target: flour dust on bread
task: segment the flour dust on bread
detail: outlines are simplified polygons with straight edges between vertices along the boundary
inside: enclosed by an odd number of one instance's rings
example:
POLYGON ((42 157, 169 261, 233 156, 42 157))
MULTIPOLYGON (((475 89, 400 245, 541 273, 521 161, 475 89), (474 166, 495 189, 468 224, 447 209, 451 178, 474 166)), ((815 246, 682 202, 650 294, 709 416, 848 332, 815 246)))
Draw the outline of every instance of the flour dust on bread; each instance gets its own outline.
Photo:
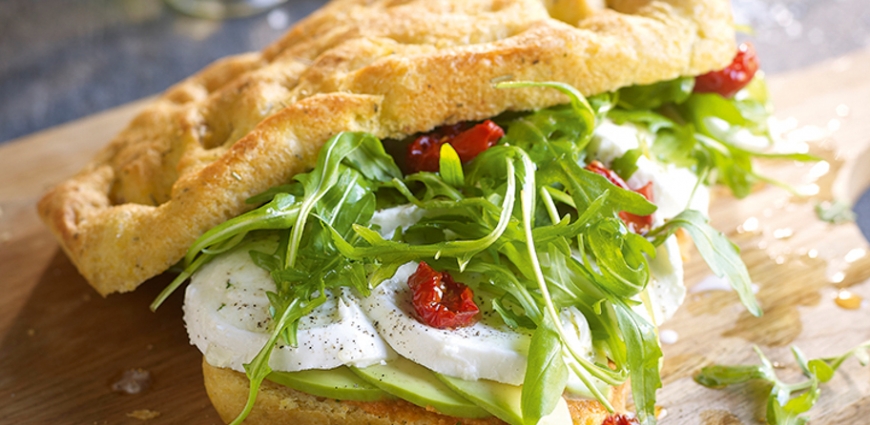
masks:
POLYGON ((541 108, 568 101, 561 93, 547 89, 495 90, 492 82, 506 80, 567 82, 588 96, 636 84, 646 84, 721 68, 733 57, 734 42, 729 3, 715 0, 612 0, 602 9, 600 2, 571 0, 453 0, 381 1, 337 0, 311 15, 262 52, 225 58, 173 87, 147 107, 78 174, 53 188, 39 203, 40 213, 80 272, 99 293, 127 292, 178 262, 193 242, 208 229, 251 208, 244 200, 311 168, 324 141, 342 131, 366 131, 380 138, 398 138, 447 124, 487 118, 506 111, 541 108))

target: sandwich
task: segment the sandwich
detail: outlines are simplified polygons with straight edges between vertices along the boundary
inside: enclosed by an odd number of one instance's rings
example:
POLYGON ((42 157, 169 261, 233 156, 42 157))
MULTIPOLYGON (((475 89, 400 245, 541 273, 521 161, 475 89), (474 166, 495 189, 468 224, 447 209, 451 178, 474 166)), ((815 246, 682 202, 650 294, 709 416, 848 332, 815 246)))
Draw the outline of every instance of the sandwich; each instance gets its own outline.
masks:
POLYGON ((40 214, 78 270, 101 295, 132 290, 146 280, 171 268, 181 272, 154 303, 154 309, 185 282, 185 320, 192 343, 202 351, 206 391, 224 421, 238 423, 581 424, 654 423, 661 354, 656 328, 675 312, 685 295, 681 266, 690 239, 715 273, 728 279, 752 314, 761 314, 735 246, 707 223, 708 184, 722 183, 740 198, 765 179, 751 169, 758 144, 766 142, 767 100, 751 47, 736 47, 728 3, 714 0, 494 0, 387 1, 335 0, 305 19, 264 51, 221 60, 168 90, 141 113, 78 174, 49 191, 39 203, 40 214), (627 393, 631 392, 637 416, 625 416, 627 393))

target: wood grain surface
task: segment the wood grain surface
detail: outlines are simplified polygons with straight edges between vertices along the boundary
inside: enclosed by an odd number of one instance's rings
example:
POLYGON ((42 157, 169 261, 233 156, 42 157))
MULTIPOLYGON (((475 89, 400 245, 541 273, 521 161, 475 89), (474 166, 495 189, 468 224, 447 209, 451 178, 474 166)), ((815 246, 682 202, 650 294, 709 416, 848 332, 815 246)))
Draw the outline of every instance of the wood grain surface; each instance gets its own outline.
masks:
MULTIPOLYGON (((696 258, 687 266, 688 300, 675 318, 663 326, 672 342, 664 345, 664 388, 659 391, 659 403, 666 411, 662 424, 756 424, 764 416, 765 387, 750 385, 711 391, 694 383, 690 377, 701 367, 715 363, 757 363, 752 346, 757 345, 782 366, 781 377, 796 378, 799 373, 787 348, 795 343, 811 358, 838 354, 870 338, 870 307, 867 302, 853 311, 838 306, 834 299, 842 288, 870 300, 870 255, 860 255, 870 249, 853 224, 831 225, 818 220, 813 211, 815 203, 835 198, 852 199, 870 183, 870 77, 870 51, 864 51, 799 72, 771 77, 770 84, 780 126, 793 127, 788 140, 806 139, 812 152, 826 158, 829 167, 786 163, 762 163, 763 171, 807 191, 816 185, 818 194, 802 200, 779 188, 763 187, 739 203, 723 194, 714 201, 711 212, 714 224, 741 246, 766 315, 755 319, 743 310, 732 291, 704 290, 710 272, 696 258)), ((189 345, 181 316, 179 292, 155 314, 147 306, 168 281, 167 275, 155 278, 133 293, 102 298, 85 283, 36 217, 35 202, 47 187, 74 173, 131 118, 143 103, 138 102, 0 146, 0 401, 0 423, 69 424, 216 424, 221 423, 203 391, 199 351, 189 345), (150 372, 150 386, 137 394, 123 394, 112 387, 128 369, 150 372)), ((870 370, 851 359, 831 382, 823 386, 821 398, 811 414, 814 424, 866 423, 870 413, 870 370)))

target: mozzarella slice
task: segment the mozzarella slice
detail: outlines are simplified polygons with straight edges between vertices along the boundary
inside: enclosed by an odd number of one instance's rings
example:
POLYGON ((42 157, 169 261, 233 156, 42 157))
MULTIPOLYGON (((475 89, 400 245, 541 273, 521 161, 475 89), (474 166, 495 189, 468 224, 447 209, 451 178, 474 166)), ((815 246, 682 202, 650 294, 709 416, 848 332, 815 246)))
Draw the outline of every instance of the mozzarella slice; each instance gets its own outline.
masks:
MULTIPOLYGON (((417 263, 409 263, 400 267, 392 278, 381 283, 370 296, 362 300, 362 306, 380 334, 396 352, 402 356, 439 373, 468 380, 487 379, 517 385, 522 383, 530 338, 530 334, 511 331, 506 325, 498 326, 483 320, 469 326, 456 329, 437 329, 421 323, 414 315, 414 309, 411 303, 411 292, 407 284, 408 277, 416 270, 417 263)), ((489 314, 483 310, 481 316, 489 314)))
POLYGON ((420 221, 427 212, 412 204, 406 204, 393 207, 378 211, 372 216, 371 223, 380 227, 379 233, 386 239, 391 239, 398 228, 405 230, 412 225, 420 221))
MULTIPOLYGON (((470 326, 454 329, 437 329, 424 324, 417 319, 411 300, 412 293, 407 284, 408 277, 416 270, 417 263, 408 263, 399 268, 394 277, 380 284, 368 298, 362 300, 362 306, 381 335, 400 355, 441 374, 469 380, 485 379, 515 385, 523 384, 531 335, 531 330, 511 330, 492 308, 490 303, 478 294, 474 297, 481 311, 480 320, 470 326)), ((580 312, 573 308, 564 310, 560 317, 563 328, 570 337, 572 343, 591 359, 592 355, 592 340, 588 324, 580 312)))
POLYGON ((609 120, 605 120, 596 127, 593 136, 593 142, 594 158, 605 164, 609 164, 616 159, 622 156, 627 151, 638 147, 641 134, 635 126, 630 124, 618 125, 609 120))
POLYGON ((710 200, 709 190, 704 184, 698 185, 698 177, 690 170, 670 164, 662 164, 652 161, 645 157, 640 157, 637 162, 638 169, 627 182, 628 186, 635 189, 640 188, 652 181, 653 187, 653 201, 657 207, 654 217, 655 226, 661 225, 666 220, 672 218, 686 209, 695 209, 706 215, 708 214, 708 207, 710 200))
POLYGON ((678 242, 675 236, 671 236, 661 245, 657 247, 656 258, 649 261, 652 277, 648 287, 649 301, 654 323, 658 326, 672 317, 683 302, 687 292, 684 283, 684 276, 683 263, 678 242))
MULTIPOLYGON (((270 303, 265 293, 275 290, 275 285, 268 272, 254 264, 250 258, 250 247, 235 250, 211 261, 193 276, 185 294, 184 318, 192 344, 197 346, 211 365, 244 371, 243 364, 250 362, 268 341, 271 329, 270 303)), ((347 287, 333 293, 328 293, 326 302, 300 321, 297 333, 299 344, 296 348, 281 342, 277 343, 270 359, 270 368, 280 371, 294 371, 312 369, 329 369, 343 365, 365 367, 388 359, 388 347, 359 307, 359 299, 347 287)))

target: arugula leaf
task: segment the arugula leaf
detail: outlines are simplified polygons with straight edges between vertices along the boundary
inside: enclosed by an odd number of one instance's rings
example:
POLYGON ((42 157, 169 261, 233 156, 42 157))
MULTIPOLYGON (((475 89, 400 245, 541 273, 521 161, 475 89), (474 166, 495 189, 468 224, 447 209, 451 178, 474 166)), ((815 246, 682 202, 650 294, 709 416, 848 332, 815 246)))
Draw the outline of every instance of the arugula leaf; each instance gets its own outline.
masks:
POLYGON ((719 172, 721 180, 727 184, 739 199, 749 194, 752 184, 759 181, 771 183, 790 189, 787 185, 758 174, 753 170, 751 158, 756 157, 786 159, 798 161, 819 161, 816 156, 800 153, 789 153, 785 154, 761 152, 757 149, 771 145, 766 123, 766 114, 747 114, 746 101, 724 98, 716 94, 696 94, 689 97, 679 108, 685 119, 693 124, 698 131, 696 139, 713 159, 713 164, 719 172))
POLYGON ((622 303, 614 303, 613 306, 625 341, 631 380, 632 394, 636 408, 638 419, 642 425, 655 424, 655 392, 662 386, 659 368, 659 364, 662 354, 655 326, 648 322, 630 308, 622 303))
MULTIPOLYGON (((356 146, 344 159, 344 163, 360 172, 369 180, 373 182, 388 183, 394 179, 403 177, 401 171, 394 161, 393 157, 387 154, 381 141, 375 137, 366 133, 350 132, 340 133, 336 138, 343 138, 356 139, 348 142, 356 146)), ((342 143, 339 139, 336 143, 342 143)))
MULTIPOLYGON (((273 252, 251 251, 253 261, 270 272, 277 288, 268 294, 274 318, 270 344, 245 369, 252 382, 248 405, 252 405, 260 382, 269 372, 268 359, 274 343, 282 339, 295 346, 298 320, 340 287, 351 287, 364 295, 404 263, 426 259, 442 269, 480 274, 482 288, 497 295, 494 308, 510 326, 536 329, 523 394, 524 421, 531 423, 551 411, 564 387, 569 366, 606 408, 612 409, 599 384, 618 385, 631 376, 635 400, 644 423, 654 423, 655 392, 661 384, 657 369, 661 353, 653 326, 632 311, 633 297, 642 291, 649 280, 648 257, 655 255, 654 243, 627 230, 617 214, 621 211, 647 216, 657 208, 638 193, 617 187, 604 177, 582 168, 595 124, 605 117, 646 127, 656 135, 651 153, 707 176, 715 166, 717 175, 740 189, 756 178, 748 161, 755 154, 720 138, 724 133, 698 131, 696 121, 686 118, 691 111, 674 105, 692 100, 686 80, 587 99, 565 84, 517 82, 498 84, 499 88, 539 87, 561 90, 571 103, 533 112, 507 114, 497 119, 508 129, 499 146, 487 150, 463 168, 450 145, 442 149, 440 173, 417 173, 404 178, 377 138, 361 133, 342 133, 327 141, 312 172, 296 176, 295 182, 254 197, 251 202, 268 203, 205 234, 188 253, 185 271, 170 291, 218 253, 242 247, 238 244, 252 232, 265 230, 279 241, 273 252), (399 204, 403 199, 426 211, 424 218, 408 228, 383 237, 369 224, 376 208, 399 204), (569 307, 577 308, 588 321, 598 359, 589 361, 560 326, 559 311, 569 307), (669 103, 649 104, 650 93, 658 91, 669 103)), ((740 274, 736 249, 698 217, 688 214, 657 230, 662 239, 682 226, 707 239, 706 250, 712 252, 718 269, 748 286, 748 278, 740 274)), ((646 147, 625 154, 613 166, 628 178, 646 147)), ((731 105, 747 126, 754 110, 748 103, 731 105)), ((822 363, 807 363, 818 373, 824 373, 822 363)))
POLYGON ((841 224, 855 221, 856 215, 852 209, 851 205, 847 202, 840 200, 835 200, 837 201, 819 203, 815 205, 814 210, 818 218, 823 221, 832 224, 841 224))
POLYGON ((638 168, 637 163, 638 159, 644 152, 639 148, 635 148, 627 151, 621 156, 612 161, 610 165, 610 169, 619 175, 623 180, 628 181, 638 168))
POLYGON ((302 185, 297 182, 296 183, 274 186, 261 193, 248 198, 245 202, 248 204, 259 205, 269 202, 277 195, 282 194, 290 194, 296 197, 301 197, 303 194, 303 190, 302 185))
MULTIPOLYGON (((870 341, 865 341, 847 352, 838 357, 817 359, 826 364, 835 372, 846 359, 854 356, 862 366, 867 366, 870 362, 870 341)), ((810 361, 811 365, 814 361, 810 361)))
POLYGON ((545 316, 533 334, 531 339, 526 372, 522 388, 521 403, 524 424, 536 425, 540 419, 553 411, 561 397, 568 379, 568 370, 562 357, 562 344, 555 327, 561 324, 554 324, 549 316, 545 316))
POLYGON ((645 126, 651 133, 655 134, 664 129, 671 129, 679 126, 674 120, 651 110, 636 110, 616 109, 608 113, 607 118, 611 119, 614 123, 619 124, 631 123, 645 126))
POLYGON ((581 249, 589 248, 595 259, 600 272, 600 276, 606 284, 604 289, 620 298, 629 298, 641 292, 646 286, 650 278, 650 273, 646 256, 655 257, 655 247, 641 236, 628 231, 621 220, 613 218, 607 218, 594 223, 588 232, 581 249))
MULTIPOLYGON (((519 149, 515 151, 518 160, 518 176, 521 180, 521 207, 522 227, 524 232, 526 253, 528 260, 528 265, 532 272, 544 305, 544 314, 549 315, 551 320, 556 323, 561 323, 553 300, 537 253, 537 249, 533 239, 532 226, 532 211, 535 200, 535 181, 534 164, 529 156, 519 149)), ((574 360, 582 366, 589 373, 612 384, 614 380, 619 378, 609 371, 605 371, 586 360, 579 351, 565 334, 561 326, 556 326, 555 328, 566 350, 574 360)), ((610 410, 613 410, 608 400, 588 378, 587 374, 582 372, 579 376, 599 401, 610 410)))
POLYGON ((705 367, 694 377, 695 381, 702 385, 713 388, 722 388, 729 385, 740 384, 753 380, 765 380, 772 386, 767 400, 766 421, 772 425, 802 425, 808 423, 809 419, 802 415, 810 410, 818 400, 821 391, 820 384, 828 382, 839 367, 849 357, 856 356, 863 366, 867 364, 868 350, 870 350, 870 341, 866 341, 838 357, 807 360, 800 350, 793 346, 792 351, 807 380, 791 384, 785 383, 777 378, 773 365, 764 355, 758 347, 753 347, 763 364, 755 365, 721 366, 717 365, 705 367))
POLYGON ((305 191, 305 196, 299 207, 298 218, 293 226, 285 263, 289 267, 294 267, 306 222, 315 205, 338 180, 341 161, 348 157, 349 162, 360 167, 363 162, 367 164, 358 170, 371 179, 386 182, 391 180, 400 174, 398 168, 384 151, 383 146, 379 140, 370 134, 343 132, 330 139, 320 150, 315 168, 311 173, 299 176, 295 179, 303 184, 305 191), (373 158, 380 158, 382 161, 372 161, 373 158), (363 161, 359 158, 368 158, 368 161, 363 161), (370 163, 379 164, 376 166, 368 165, 370 163))
POLYGON ((543 314, 539 306, 541 303, 539 297, 530 290, 530 286, 520 280, 517 274, 508 269, 502 265, 492 263, 480 260, 473 261, 467 266, 466 270, 470 272, 475 272, 485 276, 489 286, 485 289, 498 293, 503 293, 511 296, 514 302, 521 306, 526 318, 532 322, 530 323, 519 320, 516 320, 518 325, 532 329, 536 328, 537 324, 543 319, 543 314))
POLYGON ((695 381, 704 386, 711 388, 721 388, 730 385, 742 383, 757 379, 765 379, 767 375, 762 367, 757 365, 739 365, 731 366, 716 365, 703 368, 701 372, 695 375, 695 381))
POLYGON ((681 77, 676 79, 654 83, 649 85, 641 85, 631 86, 623 88, 618 91, 618 106, 630 110, 637 110, 654 109, 659 107, 666 103, 682 103, 691 95, 694 87, 695 81, 694 77, 681 77))
POLYGON ((448 184, 441 178, 437 174, 429 172, 419 172, 409 176, 404 180, 408 183, 416 182, 423 184, 425 188, 422 199, 418 199, 410 190, 405 183, 395 178, 392 183, 398 189, 405 195, 408 201, 418 206, 422 206, 422 203, 428 201, 438 198, 445 198, 455 201, 459 201, 465 198, 460 191, 448 184))
POLYGON ((537 326, 535 322, 527 316, 518 314, 508 307, 505 300, 508 294, 506 294, 501 298, 493 298, 492 303, 493 309, 498 313, 508 327, 514 330, 522 328, 531 329, 536 329, 537 326))
POLYGON ((335 245, 344 256, 354 259, 375 259, 382 262, 391 264, 396 267, 409 261, 418 261, 422 258, 447 256, 456 257, 461 270, 474 255, 484 250, 497 241, 508 225, 515 200, 515 187, 514 168, 511 162, 507 162, 507 184, 500 215, 496 224, 488 234, 476 240, 462 240, 448 241, 432 244, 414 246, 399 242, 384 240, 377 232, 357 224, 352 227, 357 235, 371 245, 366 247, 354 247, 343 239, 335 230, 330 228, 335 245))
POLYGON ((464 174, 462 168, 462 164, 458 155, 454 148, 448 143, 441 144, 439 164, 440 173, 444 181, 454 187, 459 188, 464 186, 464 174))
POLYGON ((716 276, 725 278, 738 294, 742 302, 749 312, 755 316, 762 316, 762 311, 753 293, 750 278, 747 270, 739 255, 739 248, 722 234, 708 224, 708 219, 698 211, 692 210, 685 210, 662 226, 650 231, 648 236, 654 238, 653 244, 659 246, 679 228, 685 229, 692 239, 699 253, 716 276))
POLYGON ((721 182, 728 186, 736 197, 741 198, 747 196, 756 182, 767 182, 793 191, 788 185, 760 175, 754 171, 751 159, 757 157, 813 161, 820 159, 808 154, 774 154, 760 151, 771 144, 767 122, 771 109, 766 93, 766 86, 762 76, 758 74, 749 85, 732 98, 725 98, 717 94, 692 93, 693 78, 680 78, 647 86, 636 86, 620 89, 618 107, 606 116, 618 123, 630 122, 647 128, 656 137, 650 151, 660 160, 691 169, 700 177, 710 179, 709 183, 721 182))
POLYGON ((553 159, 566 155, 576 160, 580 159, 587 144, 591 141, 596 119, 596 112, 582 94, 570 85, 551 82, 519 82, 504 82, 496 84, 496 88, 550 88, 558 90, 569 98, 570 104, 539 110, 509 122, 507 132, 500 143, 519 147, 525 151, 534 162, 540 166, 553 159))
POLYGON ((231 219, 211 229, 204 234, 192 245, 184 259, 185 265, 190 265, 196 257, 204 250, 217 246, 227 241, 255 230, 274 229, 282 229, 291 227, 297 220, 299 213, 297 198, 289 193, 277 193, 270 202, 264 206, 231 219))
MULTIPOLYGON (((551 291, 551 296, 555 305, 560 306, 574 306, 590 312, 595 304, 606 298, 606 293, 590 279, 588 279, 582 264, 572 254, 569 247, 560 248, 556 243, 550 243, 548 247, 547 256, 541 261, 541 265, 547 285, 551 291)), ((568 241, 564 239, 560 241, 564 243, 568 241)))
MULTIPOLYGON (((269 359, 272 351, 277 342, 281 332, 273 332, 266 345, 262 348, 251 362, 244 365, 250 383, 248 399, 243 409, 230 425, 240 425, 250 413, 253 407, 262 382, 272 371, 269 365, 269 359)), ((280 330, 303 317, 325 301, 325 292, 321 292, 319 297, 311 301, 306 297, 298 297, 285 307, 275 323, 275 328, 280 330)))
POLYGON ((573 205, 578 211, 585 211, 600 194, 606 191, 611 192, 601 214, 611 216, 620 211, 627 211, 637 215, 648 215, 656 211, 656 206, 648 201, 641 195, 633 191, 620 188, 612 183, 605 177, 585 169, 575 162, 567 159, 562 159, 554 162, 552 166, 538 172, 540 184, 546 186, 567 185, 566 191, 570 193, 573 205))
POLYGON ((747 125, 748 121, 741 113, 740 109, 734 104, 733 100, 724 97, 714 93, 696 93, 687 97, 685 101, 680 104, 679 107, 683 117, 687 117, 689 121, 693 122, 699 130, 709 135, 712 130, 709 126, 712 123, 707 119, 715 118, 736 126, 743 126, 747 125))
POLYGON ((315 211, 319 218, 331 226, 343 236, 348 237, 352 230, 353 224, 370 222, 375 210, 376 202, 372 185, 359 172, 354 169, 341 165, 338 179, 315 206, 315 211), (354 206, 351 208, 343 208, 346 206, 354 206))
POLYGON ((165 288, 161 292, 150 305, 149 307, 151 311, 156 311, 163 302, 179 287, 192 276, 193 273, 213 258, 213 255, 205 254, 196 259, 194 262, 189 265, 165 288))

